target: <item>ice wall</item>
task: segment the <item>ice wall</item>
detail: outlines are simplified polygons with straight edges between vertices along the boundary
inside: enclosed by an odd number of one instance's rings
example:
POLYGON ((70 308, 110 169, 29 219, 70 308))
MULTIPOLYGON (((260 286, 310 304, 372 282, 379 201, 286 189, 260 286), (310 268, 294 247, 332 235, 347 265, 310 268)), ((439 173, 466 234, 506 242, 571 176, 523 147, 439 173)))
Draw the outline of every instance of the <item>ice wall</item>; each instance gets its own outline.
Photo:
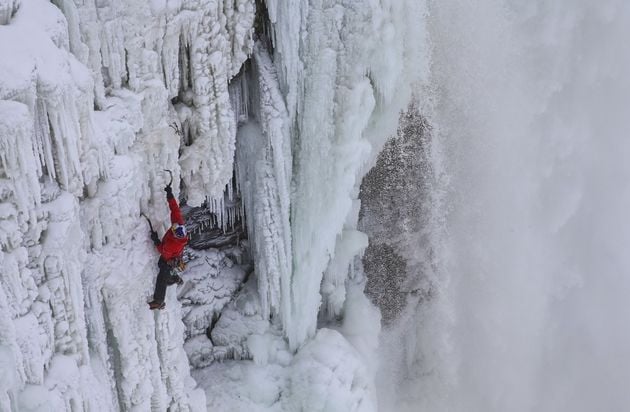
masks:
MULTIPOLYGON (((0 361, 16 372, 2 377, 0 395, 10 409, 35 410, 48 403, 56 409, 122 410, 198 410, 204 407, 204 395, 190 378, 183 342, 182 314, 173 290, 168 293, 166 311, 152 313, 146 307, 154 279, 156 257, 139 212, 146 214, 162 234, 167 213, 162 188, 167 181, 163 169, 173 170, 175 191, 191 206, 207 201, 224 225, 234 217, 236 205, 224 205, 226 184, 230 202, 242 195, 256 267, 256 284, 263 323, 272 318, 289 342, 290 351, 282 354, 283 367, 292 367, 290 409, 317 394, 306 391, 312 361, 330 345, 344 354, 317 366, 344 385, 338 395, 350 409, 373 409, 372 368, 361 363, 373 356, 378 317, 362 295, 363 280, 355 259, 367 245, 367 236, 356 230, 358 185, 387 136, 395 130, 398 114, 410 98, 412 84, 427 71, 421 56, 424 4, 413 1, 358 2, 268 2, 270 46, 265 38, 253 49, 254 1, 187 0, 166 2, 2 0, 0 4, 0 55, 12 58, 0 60, 0 179, 1 306, 0 361), (239 194, 232 191, 237 130, 242 111, 229 94, 239 88, 246 100, 247 123, 238 130, 237 175, 239 194), (317 331, 317 318, 342 332, 317 331), (238 88, 229 84, 239 72, 244 80, 238 88), (312 348, 291 358, 300 347, 312 348), (250 70, 242 67, 251 54, 250 70), (338 367, 346 359, 350 369, 338 367)), ((332 401, 320 404, 321 411, 336 407, 332 401)), ((254 343, 272 339, 264 335, 250 339, 254 343)))
POLYGON ((327 276, 328 295, 336 301, 332 312, 338 314, 345 299, 345 282, 350 264, 365 245, 364 240, 355 230, 358 210, 357 193, 360 180, 388 135, 395 130, 399 111, 408 101, 412 84, 424 73, 424 63, 420 58, 424 26, 420 23, 424 8, 422 1, 388 1, 377 4, 368 2, 274 2, 268 2, 267 8, 273 29, 276 63, 291 122, 293 142, 293 192, 291 202, 291 234, 293 250, 291 290, 291 317, 283 320, 291 347, 295 349, 315 333, 318 312, 321 302, 320 285, 325 271, 332 260, 327 276))
POLYGON ((255 10, 253 1, 243 0, 227 3, 204 0, 169 2, 114 2, 75 4, 67 0, 59 0, 57 3, 68 19, 71 51, 90 69, 95 82, 95 102, 98 108, 106 107, 104 93, 124 87, 142 95, 144 121, 152 127, 161 123, 176 121, 180 128, 184 144, 180 154, 181 178, 185 185, 188 202, 192 205, 200 205, 207 197, 218 202, 217 210, 222 208, 222 196, 225 184, 232 178, 236 126, 229 101, 228 82, 240 69, 252 48, 252 28, 255 10), (166 106, 169 99, 173 100, 178 117, 174 117, 172 107, 152 112, 146 102, 157 101, 166 106))
POLYGON ((0 410, 40 410, 45 407, 55 410, 205 410, 205 396, 192 379, 183 346, 184 332, 180 307, 172 290, 167 296, 167 310, 156 313, 148 311, 146 303, 152 292, 157 256, 150 242, 146 224, 139 216, 141 211, 150 216, 161 234, 168 215, 162 188, 167 180, 161 169, 173 169, 177 189, 181 178, 184 197, 194 204, 209 198, 221 199, 225 185, 232 177, 236 129, 228 94, 228 82, 238 71, 252 49, 253 1, 223 2, 88 2, 0 1, 0 95, 0 339, 0 410))
POLYGON ((625 303, 630 287, 626 274, 630 265, 625 248, 630 232, 626 217, 628 201, 628 99, 630 58, 626 44, 630 10, 624 2, 494 2, 441 1, 430 5, 431 75, 423 109, 432 127, 432 163, 441 179, 432 194, 433 210, 440 216, 432 227, 431 263, 439 270, 433 299, 416 308, 413 318, 405 318, 405 369, 393 386, 398 393, 396 402, 382 406, 387 410, 526 411, 536 410, 557 411, 627 410, 630 402, 622 382, 628 381, 629 314, 625 303))

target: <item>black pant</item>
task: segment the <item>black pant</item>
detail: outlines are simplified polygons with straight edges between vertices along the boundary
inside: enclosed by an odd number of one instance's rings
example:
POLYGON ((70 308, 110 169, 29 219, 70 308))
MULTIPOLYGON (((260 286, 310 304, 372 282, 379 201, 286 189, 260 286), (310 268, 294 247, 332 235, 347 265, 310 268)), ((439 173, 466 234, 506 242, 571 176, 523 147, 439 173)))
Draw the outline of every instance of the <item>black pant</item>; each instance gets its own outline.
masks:
POLYGON ((154 296, 153 298, 155 302, 159 302, 160 303, 164 302, 167 285, 168 286, 176 282, 176 281, 171 274, 172 269, 166 261, 161 257, 158 262, 158 266, 159 270, 156 282, 154 296))

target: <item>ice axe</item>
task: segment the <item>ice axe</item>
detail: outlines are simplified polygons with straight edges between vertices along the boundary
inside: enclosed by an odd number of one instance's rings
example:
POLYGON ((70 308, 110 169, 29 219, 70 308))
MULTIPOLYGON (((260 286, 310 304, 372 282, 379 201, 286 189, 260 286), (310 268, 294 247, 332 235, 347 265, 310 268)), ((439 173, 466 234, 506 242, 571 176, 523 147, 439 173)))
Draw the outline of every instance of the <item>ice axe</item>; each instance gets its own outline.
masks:
POLYGON ((181 130, 179 126, 176 122, 174 122, 169 125, 181 138, 182 134, 181 130))
POLYGON ((173 174, 171 170, 165 169, 163 170, 167 172, 168 172, 170 176, 170 180, 168 184, 167 185, 167 186, 171 186, 173 181, 173 174))
POLYGON ((152 225, 151 220, 143 213, 141 213, 141 217, 142 216, 146 219, 148 223, 150 228, 150 232, 151 238, 154 244, 154 245, 158 246, 160 243, 159 237, 157 233, 154 229, 152 225))
POLYGON ((141 213, 141 216, 145 218, 147 221, 150 227, 151 232, 155 232, 152 225, 151 220, 143 213, 141 213))

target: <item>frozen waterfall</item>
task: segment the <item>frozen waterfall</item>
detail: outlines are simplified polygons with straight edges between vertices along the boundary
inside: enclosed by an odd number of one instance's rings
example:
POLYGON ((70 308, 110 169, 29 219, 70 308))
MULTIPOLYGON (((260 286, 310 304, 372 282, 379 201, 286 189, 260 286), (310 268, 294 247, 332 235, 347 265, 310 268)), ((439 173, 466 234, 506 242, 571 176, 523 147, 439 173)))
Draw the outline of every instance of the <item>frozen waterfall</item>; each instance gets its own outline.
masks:
POLYGON ((137 2, 118 1, 78 2, 71 0, 0 0, 0 123, 0 364, 0 411, 67 410, 250 410, 375 410, 374 376, 379 314, 362 293, 364 280, 357 257, 367 246, 367 236, 357 230, 359 184, 388 136, 392 133, 422 71, 423 9, 413 1, 355 2, 278 2, 192 0, 137 2), (161 235, 167 228, 168 213, 162 189, 170 177, 163 170, 172 171, 174 188, 192 231, 183 288, 169 288, 164 311, 149 312, 147 305, 155 279, 157 254, 150 243, 145 215, 161 235))

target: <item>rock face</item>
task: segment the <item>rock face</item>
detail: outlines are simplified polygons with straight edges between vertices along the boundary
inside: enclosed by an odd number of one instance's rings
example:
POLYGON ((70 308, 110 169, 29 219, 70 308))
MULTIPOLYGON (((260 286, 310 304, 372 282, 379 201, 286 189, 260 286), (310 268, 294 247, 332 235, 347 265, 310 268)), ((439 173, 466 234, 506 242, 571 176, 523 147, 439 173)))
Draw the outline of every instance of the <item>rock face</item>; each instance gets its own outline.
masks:
POLYGON ((369 245, 363 257, 363 265, 367 278, 366 293, 381 310, 383 324, 388 325, 394 323, 409 304, 421 298, 428 298, 431 293, 430 275, 432 270, 428 265, 430 250, 427 238, 429 229, 427 223, 431 217, 428 197, 433 176, 428 159, 428 140, 430 136, 430 129, 416 105, 412 104, 401 117, 397 134, 389 139, 379 156, 376 163, 363 180, 360 193, 361 205, 358 228, 369 236, 369 245))

